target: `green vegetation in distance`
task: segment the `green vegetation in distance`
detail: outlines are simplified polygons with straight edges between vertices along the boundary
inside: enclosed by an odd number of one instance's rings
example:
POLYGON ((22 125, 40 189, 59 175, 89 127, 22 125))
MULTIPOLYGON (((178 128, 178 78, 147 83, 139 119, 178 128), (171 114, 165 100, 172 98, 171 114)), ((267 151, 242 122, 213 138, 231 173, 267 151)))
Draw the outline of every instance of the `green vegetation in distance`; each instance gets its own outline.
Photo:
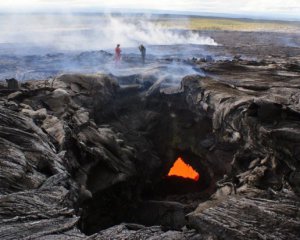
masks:
POLYGON ((158 19, 155 22, 167 28, 181 29, 196 30, 208 30, 243 31, 256 31, 293 32, 300 32, 300 22, 276 21, 253 20, 249 19, 237 19, 215 18, 193 17, 180 18, 172 17, 168 17, 164 18, 158 19))

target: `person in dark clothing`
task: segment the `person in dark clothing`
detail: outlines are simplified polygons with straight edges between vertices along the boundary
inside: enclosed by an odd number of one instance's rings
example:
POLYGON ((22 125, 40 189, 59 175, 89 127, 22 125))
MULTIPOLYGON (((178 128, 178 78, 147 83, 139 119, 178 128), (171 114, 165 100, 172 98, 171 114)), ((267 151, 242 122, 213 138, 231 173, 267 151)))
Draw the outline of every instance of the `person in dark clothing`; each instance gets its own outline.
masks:
POLYGON ((146 49, 143 45, 142 43, 139 47, 140 52, 141 52, 142 59, 143 65, 145 63, 146 51, 146 49))

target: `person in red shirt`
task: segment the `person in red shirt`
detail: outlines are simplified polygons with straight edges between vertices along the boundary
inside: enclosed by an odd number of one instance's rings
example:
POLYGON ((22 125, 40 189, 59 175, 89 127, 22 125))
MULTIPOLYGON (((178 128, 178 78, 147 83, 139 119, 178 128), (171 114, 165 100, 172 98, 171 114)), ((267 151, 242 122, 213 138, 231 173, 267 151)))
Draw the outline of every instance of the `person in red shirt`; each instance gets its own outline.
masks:
POLYGON ((121 59, 121 51, 120 44, 117 44, 117 47, 115 49, 115 60, 117 64, 121 59))

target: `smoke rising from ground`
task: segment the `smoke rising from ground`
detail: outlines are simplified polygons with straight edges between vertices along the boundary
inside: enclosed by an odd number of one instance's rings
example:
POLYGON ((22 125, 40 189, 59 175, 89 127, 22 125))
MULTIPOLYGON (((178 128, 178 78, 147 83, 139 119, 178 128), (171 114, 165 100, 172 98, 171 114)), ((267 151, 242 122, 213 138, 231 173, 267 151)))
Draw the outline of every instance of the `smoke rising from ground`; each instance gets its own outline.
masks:
POLYGON ((48 47, 62 51, 75 50, 86 51, 86 50, 109 49, 113 49, 118 42, 124 47, 134 47, 141 43, 148 45, 196 44, 203 45, 217 45, 215 41, 208 37, 201 37, 199 34, 189 31, 182 33, 168 29, 156 22, 156 24, 151 17, 125 17, 123 16, 113 17, 109 15, 98 15, 94 14, 90 15, 84 14, 54 14, 50 15, 34 14, 5 14, 0 16, 0 43, 10 43, 27 44, 42 47, 48 47))
POLYGON ((110 39, 114 42, 123 42, 123 45, 127 47, 133 47, 139 43, 143 43, 149 45, 163 45, 186 44, 213 45, 217 45, 215 41, 208 37, 202 37, 198 34, 190 31, 184 34, 180 34, 179 32, 169 30, 158 24, 155 24, 149 21, 142 20, 138 20, 124 21, 118 18, 109 17, 107 24, 104 28, 103 31, 106 40, 110 39))

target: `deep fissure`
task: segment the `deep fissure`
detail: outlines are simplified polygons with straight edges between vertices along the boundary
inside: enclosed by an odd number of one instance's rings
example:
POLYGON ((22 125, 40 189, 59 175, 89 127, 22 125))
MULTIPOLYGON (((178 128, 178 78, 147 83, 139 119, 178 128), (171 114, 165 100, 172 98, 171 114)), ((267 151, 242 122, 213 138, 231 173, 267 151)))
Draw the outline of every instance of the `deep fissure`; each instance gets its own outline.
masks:
POLYGON ((136 155, 137 161, 137 174, 124 183, 115 184, 112 178, 112 187, 105 189, 101 188, 101 181, 108 177, 107 170, 111 166, 106 166, 104 162, 100 162, 90 173, 87 180, 87 189, 93 193, 93 197, 81 204, 82 212, 80 226, 85 233, 90 234, 106 228, 123 222, 136 223, 146 225, 161 225, 170 229, 179 229, 186 224, 185 215, 196 207, 199 202, 204 201, 215 189, 214 180, 222 177, 223 172, 214 172, 213 168, 206 162, 206 157, 210 154, 209 149, 214 145, 214 138, 211 132, 211 122, 207 116, 197 114, 189 109, 185 95, 182 91, 178 91, 173 94, 158 93, 147 96, 142 92, 129 88, 120 89, 115 101, 110 103, 110 107, 97 116, 98 108, 94 109, 98 126, 108 123, 119 131, 123 132, 125 140, 132 144, 137 151, 136 155), (192 179, 176 176, 167 176, 178 158, 184 159, 184 163, 199 174, 198 178, 192 179), (142 118, 146 115, 153 115, 150 121, 144 122, 142 118), (138 135, 139 143, 133 142, 138 135), (200 146, 201 152, 195 151, 200 146))

